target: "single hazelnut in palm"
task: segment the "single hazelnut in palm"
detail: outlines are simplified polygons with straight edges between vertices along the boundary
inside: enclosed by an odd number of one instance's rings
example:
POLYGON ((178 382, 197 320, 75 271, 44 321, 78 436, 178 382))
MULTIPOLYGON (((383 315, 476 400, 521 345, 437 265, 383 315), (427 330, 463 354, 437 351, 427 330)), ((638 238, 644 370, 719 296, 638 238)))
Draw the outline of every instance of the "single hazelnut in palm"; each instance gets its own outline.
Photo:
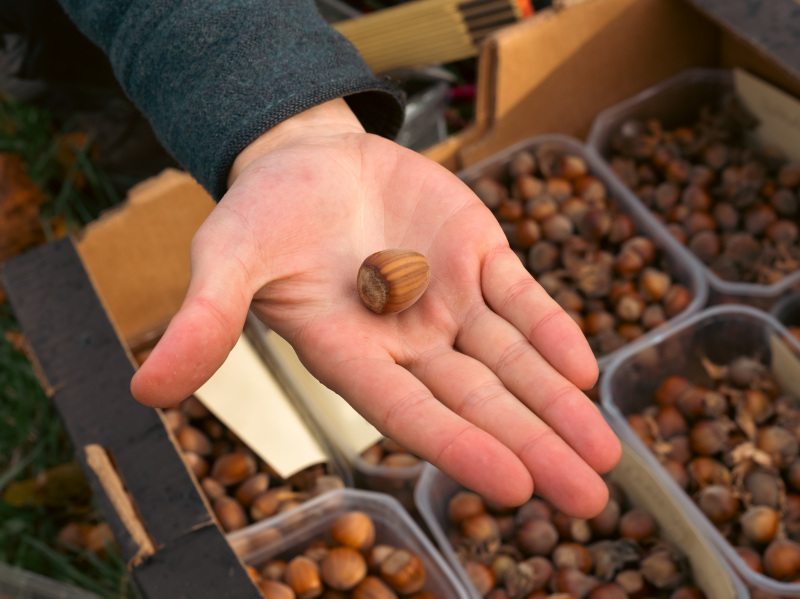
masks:
POLYGON ((372 311, 378 314, 397 313, 407 309, 417 301, 426 290, 430 280, 430 269, 425 257, 418 252, 408 249, 389 249, 373 253, 365 259, 358 272, 357 281, 358 292, 364 304, 372 311))

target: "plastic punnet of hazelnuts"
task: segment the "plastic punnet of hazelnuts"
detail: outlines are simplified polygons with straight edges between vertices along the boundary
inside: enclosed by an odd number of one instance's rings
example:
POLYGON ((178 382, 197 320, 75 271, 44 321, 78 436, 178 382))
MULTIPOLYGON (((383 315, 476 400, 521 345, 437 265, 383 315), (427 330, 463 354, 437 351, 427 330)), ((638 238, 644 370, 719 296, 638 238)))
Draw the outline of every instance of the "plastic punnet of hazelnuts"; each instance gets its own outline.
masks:
POLYGON ((258 457, 193 395, 178 406, 163 410, 164 421, 175 437, 182 451, 182 457, 199 482, 201 488, 223 530, 228 533, 241 529, 251 524, 294 509, 307 500, 334 489, 342 489, 345 485, 334 464, 319 464, 311 466, 286 479, 282 478, 262 459, 258 457))
POLYGON ((754 571, 781 582, 800 582, 800 397, 782 390, 773 372, 754 356, 741 356, 721 365, 705 359, 703 364, 709 383, 696 383, 681 375, 671 375, 664 378, 656 389, 653 403, 642 411, 627 415, 627 422, 646 447, 655 455, 678 486, 688 493, 699 509, 731 545, 742 560, 754 571))
POLYGON ((523 599, 556 596, 596 599, 639 597, 666 598, 701 598, 706 596, 695 582, 689 561, 681 551, 662 536, 658 523, 648 510, 631 505, 623 489, 608 479, 610 498, 605 510, 592 519, 577 519, 559 511, 544 499, 535 496, 518 508, 502 508, 465 489, 458 490, 447 502, 445 532, 477 596, 490 599, 523 599))
POLYGON ((620 179, 662 221, 669 232, 682 243, 720 280, 731 283, 744 283, 769 286, 800 270, 800 237, 798 225, 800 214, 800 165, 792 162, 782 150, 773 146, 752 147, 750 134, 759 123, 732 91, 723 95, 718 106, 709 103, 699 107, 696 117, 677 126, 666 127, 659 118, 632 118, 622 122, 611 139, 610 166, 620 179))
POLYGON ((377 493, 346 489, 316 499, 302 507, 298 515, 289 515, 269 526, 265 523, 229 537, 234 549, 248 566, 251 577, 267 599, 313 599, 317 598, 386 599, 460 599, 463 594, 453 573, 397 501, 377 493))
POLYGON ((559 136, 546 136, 525 142, 492 160, 464 171, 462 178, 492 211, 506 234, 510 245, 537 281, 579 324, 596 356, 603 358, 679 315, 688 315, 699 288, 704 288, 690 267, 679 263, 682 259, 663 249, 647 226, 625 208, 623 202, 610 196, 605 174, 591 172, 593 161, 578 144, 559 136))

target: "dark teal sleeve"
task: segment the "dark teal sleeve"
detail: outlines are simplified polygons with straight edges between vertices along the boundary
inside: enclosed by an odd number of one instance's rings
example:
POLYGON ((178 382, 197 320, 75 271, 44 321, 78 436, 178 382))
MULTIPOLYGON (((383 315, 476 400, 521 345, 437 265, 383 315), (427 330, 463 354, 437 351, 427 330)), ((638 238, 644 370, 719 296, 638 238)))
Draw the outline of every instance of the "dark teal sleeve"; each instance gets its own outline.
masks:
POLYGON ((236 155, 263 132, 301 111, 337 97, 344 97, 367 131, 392 138, 401 126, 403 117, 403 96, 393 84, 374 75, 351 44, 324 21, 311 0, 60 0, 61 4, 83 33, 104 50, 124 91, 150 121, 163 146, 218 200, 225 192, 228 171, 236 155))

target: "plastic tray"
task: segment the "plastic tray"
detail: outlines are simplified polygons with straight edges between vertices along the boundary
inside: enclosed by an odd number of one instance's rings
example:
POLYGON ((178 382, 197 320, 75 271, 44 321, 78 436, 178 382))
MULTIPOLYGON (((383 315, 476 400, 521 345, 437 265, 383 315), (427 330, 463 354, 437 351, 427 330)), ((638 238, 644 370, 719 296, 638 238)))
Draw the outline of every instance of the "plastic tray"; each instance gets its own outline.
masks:
MULTIPOLYGON (((733 74, 729 69, 690 69, 647 89, 632 97, 600 113, 594 121, 587 139, 587 147, 606 161, 611 157, 611 139, 623 122, 629 119, 660 118, 666 128, 691 123, 696 117, 699 109, 704 105, 719 106, 724 95, 734 90, 733 74)), ((709 304, 744 303, 768 310, 787 291, 800 287, 800 269, 771 285, 725 281, 716 275, 691 252, 687 252, 692 261, 704 274, 710 284, 709 304)), ((666 231, 663 226, 631 190, 622 185, 625 195, 630 197, 630 201, 637 204, 637 211, 642 213, 659 229, 666 231)))
MULTIPOLYGON (((690 561, 695 581, 704 592, 707 599, 721 599, 748 598, 747 590, 731 568, 697 528, 683 513, 680 505, 662 487, 656 475, 650 471, 641 458, 623 444, 623 455, 619 464, 610 474, 611 479, 620 485, 633 505, 647 509, 657 520, 664 537, 683 551, 690 561)), ((455 493, 464 488, 433 466, 428 464, 420 478, 415 494, 415 498, 421 515, 440 549, 461 579, 471 599, 481 599, 455 554, 446 531, 448 501, 455 493)))
MULTIPOLYGON (((543 135, 524 140, 502 151, 459 172, 458 176, 469 185, 483 175, 504 181, 507 166, 515 154, 523 150, 534 150, 545 143, 561 145, 564 150, 584 158, 588 165, 589 171, 607 186, 609 198, 613 198, 623 211, 635 221, 637 232, 650 238, 665 256, 669 266, 668 271, 676 280, 687 287, 692 295, 692 300, 686 309, 660 327, 653 329, 627 345, 638 345, 645 343, 670 323, 682 321, 701 309, 707 301, 708 287, 702 272, 688 250, 663 228, 624 187, 605 162, 578 140, 565 135, 543 135)), ((597 357, 601 373, 620 350, 597 357)))
POLYGON ((703 514, 688 494, 678 486, 627 423, 626 417, 652 405, 655 389, 667 375, 677 374, 701 384, 708 380, 700 359, 705 356, 714 363, 723 364, 738 356, 758 356, 777 373, 791 372, 781 381, 797 387, 800 375, 800 347, 791 343, 789 331, 772 316, 756 308, 742 305, 710 307, 661 335, 644 348, 632 348, 620 354, 608 368, 601 384, 601 405, 611 426, 623 442, 636 452, 670 497, 676 498, 696 526, 721 552, 748 586, 787 597, 800 597, 800 583, 783 583, 751 570, 735 552, 732 546, 703 514))
POLYGON ((305 503, 296 510, 286 514, 281 518, 263 522, 228 536, 231 546, 246 564, 257 567, 274 558, 286 559, 298 554, 310 543, 317 540, 328 540, 328 530, 335 519, 351 510, 361 510, 373 519, 376 529, 376 543, 385 543, 405 548, 420 555, 426 569, 426 581, 424 589, 433 592, 441 599, 464 599, 468 597, 460 581, 442 556, 396 499, 383 494, 353 489, 343 489, 327 493, 305 503))
POLYGON ((0 562, 0 599, 100 599, 98 596, 82 589, 57 581, 29 571, 0 562))

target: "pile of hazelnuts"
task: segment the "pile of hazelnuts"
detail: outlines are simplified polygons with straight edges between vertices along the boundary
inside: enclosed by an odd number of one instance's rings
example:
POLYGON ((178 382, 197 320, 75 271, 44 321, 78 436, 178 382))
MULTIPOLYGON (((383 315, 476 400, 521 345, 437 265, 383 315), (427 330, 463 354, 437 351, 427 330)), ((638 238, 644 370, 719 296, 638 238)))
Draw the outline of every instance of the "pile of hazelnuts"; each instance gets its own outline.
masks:
POLYGON ((689 562, 679 549, 664 539, 657 522, 648 510, 631 505, 621 487, 608 479, 609 500, 603 511, 592 519, 574 518, 558 510, 545 500, 535 496, 518 508, 502 508, 467 490, 459 490, 448 502, 448 535, 455 552, 477 594, 484 599, 542 599, 555 596, 579 599, 623 599, 640 597, 680 599, 702 599, 706 594, 695 584, 689 562))
POLYGON ((718 529, 750 568, 782 582, 800 582, 800 397, 782 391, 772 372, 755 357, 741 356, 722 365, 703 359, 706 381, 698 384, 681 375, 668 375, 657 387, 652 404, 641 412, 629 414, 626 420, 645 445, 653 452, 676 483, 689 494, 701 511, 718 529))
POLYGON ((800 218, 800 165, 790 161, 782 150, 773 146, 754 148, 748 142, 748 134, 759 124, 734 94, 723 97, 720 107, 703 106, 694 122, 667 129, 661 120, 655 118, 644 120, 633 119, 623 122, 611 141, 610 166, 618 176, 665 225, 667 229, 717 276, 724 281, 772 285, 800 268, 800 237, 798 233, 800 218))
POLYGON ((663 252, 646 236, 639 233, 635 222, 608 193, 606 183, 591 173, 584 157, 566 150, 558 142, 545 142, 533 149, 519 151, 511 157, 501 177, 481 176, 468 183, 473 190, 493 212, 506 234, 511 247, 539 283, 579 325, 597 356, 609 354, 683 311, 691 302, 691 291, 674 278, 663 252))
POLYGON ((425 588, 429 585, 425 562, 419 554, 407 548, 381 542, 376 536, 376 526, 368 513, 353 509, 336 518, 328 531, 315 541, 311 541, 291 556, 273 558, 257 567, 247 567, 250 575, 266 599, 443 599, 425 588))
POLYGON ((201 489, 225 532, 233 532, 253 523, 293 509, 309 499, 327 491, 345 487, 341 477, 332 473, 329 464, 313 465, 287 479, 282 478, 263 460, 257 456, 228 428, 207 409, 196 397, 191 396, 176 407, 164 409, 165 422, 180 446, 183 459, 199 481, 201 489))

